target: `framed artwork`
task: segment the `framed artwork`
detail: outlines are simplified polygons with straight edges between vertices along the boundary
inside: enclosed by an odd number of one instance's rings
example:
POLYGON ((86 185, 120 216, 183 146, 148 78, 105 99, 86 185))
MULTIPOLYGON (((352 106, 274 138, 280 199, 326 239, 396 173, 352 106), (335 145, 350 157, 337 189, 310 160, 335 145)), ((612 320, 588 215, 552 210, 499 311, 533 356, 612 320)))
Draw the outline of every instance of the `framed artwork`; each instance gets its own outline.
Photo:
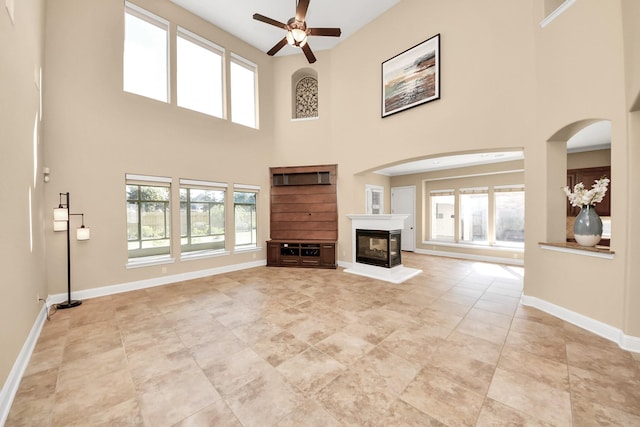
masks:
POLYGON ((383 62, 382 67, 382 118, 440 98, 440 33, 426 40, 383 62))

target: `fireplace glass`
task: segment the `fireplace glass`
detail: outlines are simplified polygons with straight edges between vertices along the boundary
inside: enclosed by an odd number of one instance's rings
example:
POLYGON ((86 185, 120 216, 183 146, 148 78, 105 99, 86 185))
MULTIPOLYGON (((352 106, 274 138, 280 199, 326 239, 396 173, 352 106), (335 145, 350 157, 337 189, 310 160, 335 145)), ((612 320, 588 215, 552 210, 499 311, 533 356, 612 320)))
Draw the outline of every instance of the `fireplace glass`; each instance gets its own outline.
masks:
POLYGON ((356 229, 356 262, 388 268, 390 268, 401 264, 401 230, 393 230, 389 231, 383 230, 372 230, 356 229))

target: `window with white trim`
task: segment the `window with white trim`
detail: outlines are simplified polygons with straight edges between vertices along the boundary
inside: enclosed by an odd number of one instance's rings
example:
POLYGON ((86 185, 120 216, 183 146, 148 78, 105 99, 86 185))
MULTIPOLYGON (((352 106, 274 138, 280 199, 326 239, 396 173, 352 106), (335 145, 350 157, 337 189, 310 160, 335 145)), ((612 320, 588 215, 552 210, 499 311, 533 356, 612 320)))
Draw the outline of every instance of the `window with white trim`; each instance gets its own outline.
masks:
POLYGON ((523 246, 524 242, 525 197, 524 186, 520 185, 514 186, 502 186, 494 187, 495 233, 495 240, 497 244, 504 245, 523 246))
POLYGON ((365 212, 368 214, 384 214, 384 187, 375 185, 366 184, 365 186, 366 208, 365 212))
POLYGON ((226 184, 204 181, 181 179, 180 184, 181 253, 185 253, 197 251, 213 251, 225 249, 225 208, 226 184))
POLYGON ((151 256, 164 255, 169 255, 171 242, 170 233, 170 202, 171 182, 170 178, 162 177, 155 177, 126 174, 126 200, 128 255, 129 259, 151 256))
POLYGON ((231 118, 232 122, 257 129, 257 65, 231 52, 230 65, 231 108, 231 118))
POLYGON ((234 210, 235 232, 235 244, 236 248, 248 248, 257 246, 257 203, 259 187, 251 186, 245 186, 237 185, 234 189, 234 210))
POLYGON ((224 49, 217 45, 183 28, 177 27, 177 105, 182 107, 220 118, 223 118, 223 72, 222 72, 224 49))
POLYGON ((439 190, 430 192, 430 228, 431 234, 430 239, 437 241, 448 241, 453 242, 455 239, 455 194, 454 190, 439 190))
POLYGON ((168 44, 169 22, 129 2, 125 2, 125 25, 123 67, 123 90, 132 93, 158 100, 167 103, 169 98, 168 91, 169 87, 168 78, 168 44))
POLYGON ((488 243, 489 238, 488 215, 489 211, 488 204, 488 187, 470 188, 460 190, 460 224, 459 241, 464 242, 483 242, 488 243))

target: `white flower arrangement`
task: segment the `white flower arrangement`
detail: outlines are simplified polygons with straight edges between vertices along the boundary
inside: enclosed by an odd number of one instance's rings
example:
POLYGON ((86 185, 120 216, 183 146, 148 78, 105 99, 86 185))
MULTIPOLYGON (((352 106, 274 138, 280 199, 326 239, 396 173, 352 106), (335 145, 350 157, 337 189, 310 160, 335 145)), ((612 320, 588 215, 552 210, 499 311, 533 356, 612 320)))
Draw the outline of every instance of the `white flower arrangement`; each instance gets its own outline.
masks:
POLYGON ((593 184, 591 189, 587 190, 582 182, 577 183, 573 188, 573 193, 568 186, 562 187, 572 206, 577 206, 581 207, 587 205, 594 205, 602 201, 606 193, 608 185, 610 181, 605 175, 593 184))

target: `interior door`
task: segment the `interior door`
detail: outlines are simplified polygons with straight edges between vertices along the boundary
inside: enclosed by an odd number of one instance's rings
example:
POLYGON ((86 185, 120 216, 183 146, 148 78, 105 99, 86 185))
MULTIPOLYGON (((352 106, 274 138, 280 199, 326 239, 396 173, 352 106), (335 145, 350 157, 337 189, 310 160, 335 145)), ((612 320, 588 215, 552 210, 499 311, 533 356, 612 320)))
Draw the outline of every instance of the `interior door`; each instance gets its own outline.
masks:
POLYGON ((409 215, 404 224, 404 227, 401 234, 401 249, 404 251, 415 251, 415 210, 416 186, 406 186, 404 187, 391 187, 391 212, 394 214, 405 214, 409 215))

